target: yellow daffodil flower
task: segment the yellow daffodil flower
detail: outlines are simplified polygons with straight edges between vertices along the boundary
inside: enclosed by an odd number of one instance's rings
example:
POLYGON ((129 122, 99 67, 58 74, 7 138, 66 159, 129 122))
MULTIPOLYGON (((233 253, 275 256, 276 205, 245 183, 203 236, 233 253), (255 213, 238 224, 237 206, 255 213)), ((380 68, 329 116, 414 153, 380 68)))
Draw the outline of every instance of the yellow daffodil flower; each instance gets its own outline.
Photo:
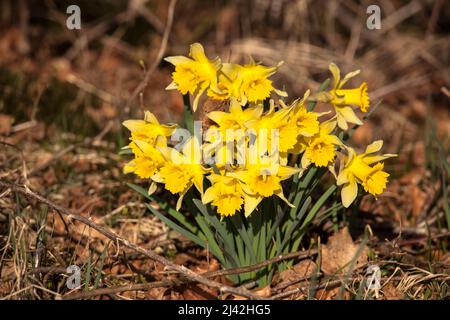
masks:
POLYGON ((164 59, 175 66, 175 71, 172 73, 173 81, 166 89, 177 89, 184 95, 189 93, 195 96, 193 104, 193 111, 195 112, 198 105, 199 99, 206 90, 211 86, 217 86, 217 74, 221 67, 221 62, 218 57, 212 60, 208 59, 205 54, 203 46, 197 42, 191 45, 189 54, 191 58, 183 56, 175 56, 167 57, 164 59))
POLYGON ((243 192, 238 179, 228 176, 213 173, 207 177, 211 182, 212 185, 206 190, 202 198, 202 202, 206 204, 211 202, 213 206, 217 206, 217 212, 224 217, 233 215, 240 210, 244 202, 243 192))
POLYGON ((258 154, 262 154, 266 152, 270 153, 277 152, 286 152, 293 143, 291 142, 294 138, 292 133, 287 126, 291 110, 287 108, 282 108, 276 111, 274 101, 270 99, 270 108, 267 113, 256 119, 249 120, 245 122, 245 126, 255 137, 254 145, 259 147, 257 149, 258 154), (284 135, 280 134, 283 129, 284 135))
POLYGON ((270 161, 253 164, 247 164, 244 169, 240 169, 230 173, 230 176, 234 177, 240 180, 244 198, 244 210, 245 216, 249 216, 253 212, 264 197, 269 197, 275 194, 289 205, 292 206, 284 196, 281 181, 288 179, 294 174, 299 173, 301 169, 281 165, 269 159, 270 161))
POLYGON ((307 168, 311 163, 319 167, 323 167, 331 165, 336 155, 336 146, 342 145, 342 143, 337 136, 331 134, 336 126, 336 121, 333 119, 327 121, 320 124, 319 128, 319 132, 313 136, 305 139, 305 150, 302 157, 301 162, 303 168, 307 168))
POLYGON ((341 165, 340 172, 337 178, 337 185, 343 185, 341 193, 341 197, 344 207, 349 207, 356 197, 358 192, 357 183, 361 184, 364 188, 365 191, 375 196, 375 197, 383 192, 386 187, 387 181, 389 174, 383 171, 384 165, 381 161, 388 158, 398 156, 394 154, 372 155, 380 150, 383 144, 382 140, 378 140, 367 146, 365 152, 361 154, 357 154, 352 148, 346 147, 348 155, 341 165), (369 166, 375 163, 377 163, 373 166, 369 166))
POLYGON ((146 142, 155 147, 157 142, 161 146, 166 144, 166 140, 165 138, 170 136, 174 131, 177 125, 164 125, 160 124, 154 114, 149 111, 145 111, 144 120, 127 120, 122 123, 131 133, 130 139, 132 142, 129 146, 135 154, 139 154, 140 151, 132 141, 138 140, 146 142))
POLYGON ((319 132, 319 123, 318 118, 323 115, 329 112, 321 113, 312 112, 308 111, 304 103, 309 96, 309 89, 302 99, 295 100, 290 106, 286 106, 281 100, 280 103, 284 109, 289 109, 289 118, 287 122, 280 127, 280 152, 301 153, 304 151, 304 138, 308 138, 313 136, 319 132))
POLYGON ((176 208, 179 210, 183 198, 187 191, 194 185, 199 192, 203 195, 203 175, 209 171, 201 165, 201 150, 198 141, 195 137, 191 137, 184 145, 181 153, 172 148, 164 147, 159 148, 165 158, 166 162, 157 174, 153 176, 153 180, 160 182, 165 184, 165 188, 173 194, 180 194, 176 208))
POLYGON ((268 79, 271 75, 273 75, 282 64, 284 62, 280 62, 277 66, 273 67, 268 67, 255 63, 253 60, 251 63, 243 66, 239 68, 239 76, 242 82, 241 87, 241 93, 245 98, 241 99, 241 103, 246 100, 251 103, 259 103, 263 101, 270 96, 271 92, 274 91, 281 96, 288 96, 285 92, 275 89, 272 84, 272 81, 268 79))
POLYGON ((355 105, 359 107, 361 111, 365 112, 369 109, 370 100, 367 91, 367 85, 364 81, 359 88, 353 89, 344 89, 342 88, 349 79, 359 74, 359 70, 351 72, 345 75, 341 81, 339 68, 333 63, 330 63, 329 69, 333 76, 334 81, 333 88, 330 92, 332 99, 330 103, 334 105, 337 115, 338 126, 345 131, 348 127, 347 122, 361 125, 362 123, 356 115, 350 106, 355 105))
MULTIPOLYGON (((128 120, 123 122, 124 126, 131 131, 130 144, 126 148, 131 149, 135 157, 135 158, 124 165, 124 173, 133 173, 143 179, 153 179, 153 177, 163 165, 164 159, 157 147, 165 147, 167 142, 167 137, 171 135, 175 129, 175 125, 161 125, 156 118, 151 112, 147 111, 146 112, 143 120, 128 120)), ((156 184, 153 182, 150 187, 149 194, 156 190, 156 184)))
POLYGON ((133 141, 135 152, 135 158, 129 162, 124 166, 124 173, 134 173, 138 176, 143 179, 148 179, 152 177, 161 168, 165 161, 160 151, 150 144, 144 141, 138 140, 133 141))
POLYGON ((243 105, 246 103, 246 100, 241 100, 246 98, 241 96, 241 86, 242 82, 239 76, 239 70, 240 66, 236 64, 228 63, 223 63, 220 72, 219 70, 218 81, 216 85, 209 88, 207 93, 209 97, 213 99, 222 101, 227 100, 234 100, 238 102, 243 105))
POLYGON ((218 125, 216 126, 210 126, 206 133, 206 140, 208 143, 203 144, 203 149, 207 157, 215 156, 215 165, 222 166, 228 163, 233 163, 236 157, 241 157, 241 150, 234 142, 245 145, 239 145, 242 147, 246 145, 245 127, 245 123, 250 120, 258 119, 264 111, 262 106, 249 107, 244 110, 238 102, 234 99, 232 99, 228 112, 218 111, 212 111, 206 115, 218 125))
POLYGON ((340 70, 334 63, 330 63, 329 68, 334 80, 333 83, 333 88, 328 92, 321 92, 315 95, 315 99, 319 101, 331 103, 334 107, 336 112, 338 126, 343 130, 348 130, 348 123, 354 123, 352 124, 362 125, 361 120, 356 115, 351 106, 357 106, 363 112, 368 112, 370 101, 367 91, 367 85, 364 81, 359 88, 347 89, 342 88, 347 82, 351 78, 359 74, 359 70, 354 71, 347 74, 341 80, 340 70))
POLYGON ((208 95, 214 99, 221 100, 226 100, 232 98, 236 99, 241 105, 245 105, 248 102, 255 104, 260 103, 271 96, 272 91, 276 92, 279 95, 284 97, 288 95, 283 91, 278 90, 273 87, 272 82, 269 77, 273 75, 282 64, 282 61, 276 67, 267 67, 252 61, 250 63, 242 66, 237 64, 224 64, 219 76, 219 81, 216 86, 212 86, 208 92, 208 95))

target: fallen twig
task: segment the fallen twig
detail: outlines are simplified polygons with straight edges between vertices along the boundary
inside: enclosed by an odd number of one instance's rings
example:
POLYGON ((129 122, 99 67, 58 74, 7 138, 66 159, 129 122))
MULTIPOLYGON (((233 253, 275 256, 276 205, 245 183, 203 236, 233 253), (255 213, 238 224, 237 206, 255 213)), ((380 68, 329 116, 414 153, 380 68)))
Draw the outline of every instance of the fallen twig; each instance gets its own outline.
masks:
POLYGON ((168 11, 168 16, 165 30, 164 31, 162 42, 156 58, 151 66, 147 71, 143 79, 139 85, 135 88, 127 102, 125 106, 125 113, 129 110, 132 102, 145 87, 147 86, 151 76, 161 61, 166 50, 170 33, 172 27, 175 8, 176 0, 171 0, 168 11))
POLYGON ((271 259, 266 260, 260 263, 248 266, 229 269, 220 270, 216 271, 203 273, 202 275, 208 277, 222 276, 227 275, 238 274, 255 271, 271 264, 285 260, 296 258, 301 258, 303 259, 317 254, 317 249, 313 249, 305 252, 303 251, 294 252, 283 255, 278 256, 271 259))

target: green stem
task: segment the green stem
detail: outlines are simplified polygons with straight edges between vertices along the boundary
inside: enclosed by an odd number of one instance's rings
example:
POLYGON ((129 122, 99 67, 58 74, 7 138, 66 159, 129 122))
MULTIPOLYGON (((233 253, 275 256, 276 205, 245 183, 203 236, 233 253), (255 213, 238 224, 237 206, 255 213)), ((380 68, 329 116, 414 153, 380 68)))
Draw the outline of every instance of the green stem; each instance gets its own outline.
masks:
POLYGON ((184 120, 186 127, 192 135, 194 132, 194 119, 191 107, 190 98, 189 94, 185 94, 187 95, 183 95, 184 115, 184 120))

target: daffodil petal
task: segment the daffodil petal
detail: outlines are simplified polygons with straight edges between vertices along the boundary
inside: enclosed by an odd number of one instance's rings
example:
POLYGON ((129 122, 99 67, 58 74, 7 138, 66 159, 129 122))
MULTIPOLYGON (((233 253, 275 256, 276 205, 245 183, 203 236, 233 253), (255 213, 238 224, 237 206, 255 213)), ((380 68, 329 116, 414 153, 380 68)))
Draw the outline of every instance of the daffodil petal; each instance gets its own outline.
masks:
POLYGON ((142 130, 145 126, 146 122, 143 120, 127 120, 122 123, 126 128, 132 132, 142 130))
POLYGON ((182 203, 185 193, 181 193, 179 197, 176 204, 176 210, 179 211, 181 207, 182 203))
POLYGON ((134 172, 136 167, 135 166, 135 162, 136 161, 132 160, 130 161, 126 164, 125 165, 123 169, 123 171, 126 175, 128 173, 132 173, 134 172))
POLYGON ((348 125, 345 119, 342 114, 340 114, 337 110, 337 118, 336 116, 337 123, 339 128, 345 131, 348 129, 348 125))
POLYGON ((336 64, 332 63, 329 64, 329 69, 332 74, 334 81, 333 85, 335 90, 337 88, 340 82, 340 71, 336 64))
POLYGON ((365 153, 368 154, 377 152, 381 149, 383 145, 383 141, 381 140, 377 140, 367 146, 366 149, 365 153))
POLYGON ((244 194, 244 213, 245 217, 248 217, 256 208, 263 198, 262 196, 251 196, 247 194, 244 194))
POLYGON ((222 126, 226 118, 229 117, 229 113, 228 113, 221 111, 212 111, 207 114, 207 117, 215 122, 220 126, 222 126))
POLYGON ((184 56, 170 56, 165 58, 164 59, 164 60, 176 66, 177 64, 184 63, 191 63, 192 61, 193 60, 189 58, 184 56))
POLYGON ((301 163, 302 168, 305 169, 311 164, 311 162, 307 157, 305 152, 302 156, 301 163))
POLYGON ((341 191, 341 195, 342 203, 345 208, 348 208, 355 199, 357 195, 358 189, 356 181, 354 179, 350 179, 348 183, 344 185, 341 191))
POLYGON ((216 195, 215 194, 214 188, 210 187, 203 193, 202 200, 202 202, 205 204, 207 204, 213 201, 216 195))
POLYGON ((155 173, 152 177, 151 175, 151 179, 155 182, 160 183, 164 183, 164 180, 160 173, 158 172, 159 173, 155 173))
POLYGON ((321 132, 325 133, 326 134, 330 134, 335 128, 337 123, 333 118, 322 123, 320 127, 321 132))
POLYGON ((203 83, 199 91, 196 95, 194 99, 192 107, 194 113, 195 112, 196 112, 198 105, 200 97, 202 96, 205 91, 207 87, 203 83))
POLYGON ((288 201, 285 197, 282 190, 280 190, 274 193, 274 194, 284 201, 289 207, 294 208, 295 206, 288 201))
POLYGON ((337 185, 339 186, 348 182, 349 182, 349 180, 347 176, 347 172, 344 170, 342 170, 337 177, 336 182, 337 185))
POLYGON ((340 84, 341 87, 344 86, 347 81, 352 78, 356 76, 360 73, 360 70, 357 70, 347 73, 341 81, 340 84))
POLYGON ((200 193, 201 194, 203 194, 203 175, 202 173, 198 173, 194 175, 193 181, 195 186, 200 193))
POLYGON ((194 60, 199 61, 204 61, 207 59, 205 54, 203 46, 199 43, 195 43, 191 45, 190 50, 190 55, 194 60))
POLYGON ((172 81, 165 89, 166 90, 174 90, 178 89, 178 87, 176 83, 172 81))
POLYGON ((301 168, 297 168, 286 166, 279 166, 277 174, 280 178, 280 180, 285 180, 289 178, 293 175, 303 170, 301 168))
POLYGON ((382 154, 384 155, 380 155, 368 156, 364 157, 363 160, 365 163, 369 165, 374 163, 377 162, 382 161, 388 158, 395 157, 399 156, 396 154, 382 154))
POLYGON ((349 122, 355 124, 360 125, 364 124, 362 122, 356 115, 351 107, 340 107, 338 112, 342 115, 346 122, 349 122))
POLYGON ((150 186, 147 192, 149 196, 153 194, 157 189, 157 184, 154 182, 153 181, 150 185, 150 186))
POLYGON ((153 113, 147 110, 147 111, 144 112, 144 121, 154 124, 159 124, 159 122, 153 113))

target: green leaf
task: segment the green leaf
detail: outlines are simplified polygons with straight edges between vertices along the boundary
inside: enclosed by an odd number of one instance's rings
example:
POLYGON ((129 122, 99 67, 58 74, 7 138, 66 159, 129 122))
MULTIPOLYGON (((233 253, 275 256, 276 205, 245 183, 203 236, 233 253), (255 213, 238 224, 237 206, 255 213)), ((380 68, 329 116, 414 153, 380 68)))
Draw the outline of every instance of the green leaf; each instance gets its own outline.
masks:
POLYGON ((195 219, 206 238, 207 240, 207 248, 223 265, 225 261, 224 257, 220 248, 217 243, 216 239, 212 231, 206 222, 205 218, 200 215, 196 214, 194 214, 195 219))
POLYGON ((193 225, 188 220, 185 216, 176 210, 172 207, 166 202, 160 199, 156 195, 149 196, 147 190, 139 186, 134 184, 128 183, 127 185, 131 188, 139 193, 149 200, 154 201, 161 207, 161 209, 165 211, 188 230, 192 233, 198 235, 199 231, 197 227, 193 225))
POLYGON ((87 265, 86 275, 84 285, 84 289, 85 291, 88 290, 90 281, 91 279, 92 268, 92 264, 91 255, 89 255, 87 265))
POLYGON ((305 191, 308 187, 311 181, 314 177, 318 171, 316 167, 313 167, 309 169, 307 173, 298 185, 298 190, 297 188, 295 198, 293 203, 294 207, 290 209, 290 216, 293 221, 297 215, 297 211, 304 195, 305 191))
POLYGON ((272 239, 276 231, 279 230, 279 227, 285 215, 285 210, 282 209, 279 202, 278 198, 274 198, 274 203, 276 214, 274 223, 270 229, 270 230, 267 235, 267 239, 266 242, 269 243, 272 239))
POLYGON ((109 241, 108 243, 104 248, 101 254, 100 260, 100 264, 97 268, 97 274, 94 283, 94 289, 96 289, 97 288, 101 278, 105 259, 107 251, 109 248, 109 241))
POLYGON ((235 248, 233 239, 233 235, 227 229, 224 222, 219 221, 217 217, 208 210, 207 206, 202 203, 199 199, 192 199, 192 201, 208 222, 213 225, 219 235, 224 242, 225 246, 223 250, 230 254, 232 259, 234 260, 235 264, 238 264, 238 257, 235 248))
POLYGON ((337 185, 333 185, 328 188, 328 189, 319 199, 314 205, 309 212, 304 221, 301 227, 302 230, 306 225, 310 223, 315 216, 316 214, 321 208, 324 204, 326 200, 330 197, 337 188, 337 185))
POLYGON ((251 262, 252 262, 256 263, 257 261, 255 253, 253 249, 253 244, 246 229, 244 222, 239 212, 230 218, 234 226, 241 237, 245 245, 244 249, 249 252, 251 262))
POLYGON ((222 264, 225 262, 224 257, 220 248, 218 244, 214 233, 208 225, 206 219, 202 215, 198 214, 198 210, 193 201, 193 193, 190 189, 187 194, 186 201, 188 208, 192 213, 196 221, 207 240, 208 244, 208 248, 214 256, 220 260, 222 264))
POLYGON ((292 232, 294 231, 296 227, 300 224, 301 220, 306 212, 311 202, 312 201, 310 195, 304 202, 297 216, 290 227, 289 228, 285 235, 278 253, 276 254, 280 254, 283 249, 288 243, 291 239, 292 232))
POLYGON ((147 208, 161 220, 171 228, 180 233, 193 242, 199 245, 204 248, 206 248, 206 244, 204 240, 201 239, 197 236, 190 232, 184 228, 181 227, 171 220, 162 214, 157 210, 150 205, 146 204, 147 208))
POLYGON ((194 120, 192 111, 191 107, 189 94, 185 94, 187 95, 183 95, 184 115, 184 119, 186 128, 187 128, 192 135, 194 132, 194 120))

